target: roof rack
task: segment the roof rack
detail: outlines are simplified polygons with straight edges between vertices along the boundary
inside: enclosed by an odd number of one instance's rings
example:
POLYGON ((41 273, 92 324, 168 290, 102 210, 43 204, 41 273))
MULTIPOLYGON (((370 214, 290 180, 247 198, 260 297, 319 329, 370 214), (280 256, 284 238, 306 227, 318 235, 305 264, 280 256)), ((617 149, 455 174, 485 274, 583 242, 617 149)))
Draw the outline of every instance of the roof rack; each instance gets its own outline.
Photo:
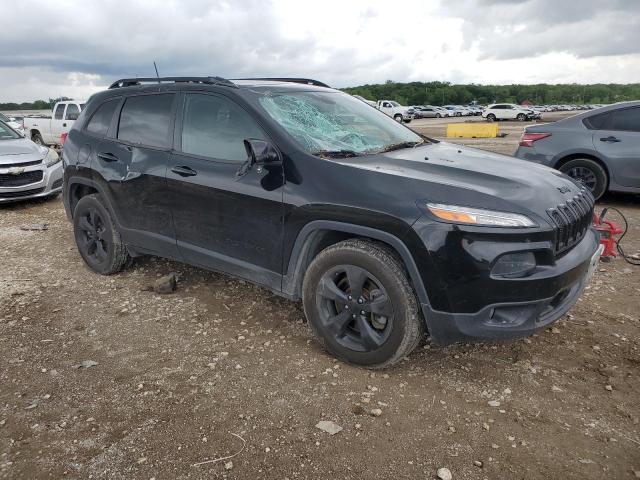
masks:
POLYGON ((197 83, 215 85, 221 85, 230 87, 239 88, 234 83, 221 77, 214 77, 152 77, 130 78, 121 79, 116 81, 109 86, 109 89, 121 88, 125 87, 141 85, 144 83, 197 83))
POLYGON ((322 82, 313 79, 303 78, 272 78, 262 77, 260 78, 249 78, 233 79, 236 80, 256 80, 273 81, 288 82, 304 84, 322 87, 331 88, 330 86, 322 82))

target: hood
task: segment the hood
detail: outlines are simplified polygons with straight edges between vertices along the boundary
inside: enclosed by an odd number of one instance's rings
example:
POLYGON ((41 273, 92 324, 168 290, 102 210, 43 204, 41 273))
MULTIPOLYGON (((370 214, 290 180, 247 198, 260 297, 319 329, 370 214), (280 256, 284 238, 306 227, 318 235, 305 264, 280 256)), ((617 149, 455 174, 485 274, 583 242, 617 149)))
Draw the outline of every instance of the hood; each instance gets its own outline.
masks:
POLYGON ((483 208, 494 209, 537 216, 546 222, 546 210, 562 204, 580 192, 580 187, 569 178, 557 171, 541 165, 482 150, 440 142, 415 148, 410 148, 368 157, 358 157, 343 160, 355 167, 403 178, 406 193, 416 197, 414 201, 422 200, 483 208))
POLYGON ((12 140, 0 140, 0 167, 4 164, 8 164, 28 162, 39 160, 45 157, 47 149, 40 147, 30 140, 23 138, 12 140))

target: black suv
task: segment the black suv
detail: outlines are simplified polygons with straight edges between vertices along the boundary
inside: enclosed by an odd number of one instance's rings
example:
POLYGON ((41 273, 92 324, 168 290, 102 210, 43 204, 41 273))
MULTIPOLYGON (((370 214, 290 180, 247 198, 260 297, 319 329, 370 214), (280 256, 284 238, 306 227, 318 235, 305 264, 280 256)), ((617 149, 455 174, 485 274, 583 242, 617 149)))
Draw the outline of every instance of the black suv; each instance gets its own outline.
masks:
POLYGON ((406 356, 427 333, 441 344, 473 338, 506 338, 526 335, 556 320, 575 304, 598 257, 598 237, 590 226, 594 201, 590 193, 557 171, 509 157, 444 143, 423 137, 359 100, 316 81, 303 79, 247 79, 231 81, 217 77, 179 77, 156 79, 123 79, 91 98, 64 143, 64 202, 81 256, 91 269, 105 275, 122 270, 133 256, 156 255, 223 272, 260 284, 292 300, 302 300, 312 332, 331 353, 348 362, 374 368, 387 366, 406 356))

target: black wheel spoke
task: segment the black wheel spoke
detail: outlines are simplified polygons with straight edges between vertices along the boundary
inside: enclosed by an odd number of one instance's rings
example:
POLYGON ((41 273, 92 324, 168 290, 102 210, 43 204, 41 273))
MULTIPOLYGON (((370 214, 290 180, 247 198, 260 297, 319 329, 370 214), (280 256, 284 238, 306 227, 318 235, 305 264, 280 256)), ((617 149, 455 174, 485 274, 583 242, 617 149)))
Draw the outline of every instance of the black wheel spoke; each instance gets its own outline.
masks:
POLYGON ((93 238, 89 238, 87 241, 87 254, 91 256, 95 254, 97 246, 97 242, 93 238))
POLYGON ((96 248, 95 253, 99 260, 102 261, 106 259, 108 255, 104 245, 103 246, 103 241, 99 240, 95 242, 96 248))
POLYGON ((79 220, 79 226, 82 230, 86 232, 90 232, 94 230, 94 229, 86 216, 82 216, 79 220))
POLYGON ((373 313, 378 315, 387 316, 387 317, 392 315, 391 305, 387 296, 383 294, 383 295, 377 297, 372 300, 361 305, 361 309, 367 312, 373 313))
POLYGON ((354 266, 350 265, 345 267, 347 278, 349 285, 349 292, 353 298, 358 298, 362 296, 363 288, 366 281, 368 277, 367 273, 364 269, 354 266))
POLYGON ((364 316, 358 315, 356 321, 357 325, 360 335, 365 346, 369 349, 376 349, 380 347, 384 342, 383 338, 373 327, 367 320, 364 316))
POLYGON ((351 319, 351 314, 348 310, 344 310, 336 315, 326 319, 325 324, 329 331, 335 336, 340 337, 344 335, 346 328, 348 324, 351 319))
POLYGON ((340 289, 331 278, 325 277, 321 280, 319 287, 319 294, 324 297, 333 301, 345 304, 347 303, 347 294, 340 289))

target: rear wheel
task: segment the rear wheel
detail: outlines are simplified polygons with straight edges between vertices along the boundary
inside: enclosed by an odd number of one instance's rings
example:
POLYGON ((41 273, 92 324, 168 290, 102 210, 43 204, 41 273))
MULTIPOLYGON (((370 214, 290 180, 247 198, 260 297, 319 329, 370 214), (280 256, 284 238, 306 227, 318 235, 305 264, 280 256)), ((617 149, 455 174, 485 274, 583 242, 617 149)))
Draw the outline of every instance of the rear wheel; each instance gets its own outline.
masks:
POLYGON ((327 248, 314 259, 306 273, 303 284, 303 304, 310 328, 320 344, 336 357, 346 362, 370 368, 383 368, 398 362, 412 351, 423 337, 423 322, 419 312, 417 300, 401 263, 394 253, 380 244, 363 240, 347 240, 327 248))
POLYGON ((580 183, 590 190, 594 197, 598 199, 605 193, 608 182, 608 177, 606 172, 602 166, 595 161, 590 159, 573 159, 561 166, 559 170, 580 183))
POLYGON ((36 132, 32 134, 32 141, 37 144, 40 145, 44 146, 45 145, 42 137, 40 133, 38 132, 36 132))
POLYGON ((81 198, 76 205, 73 217, 75 241, 80 254, 85 262, 93 271, 105 275, 109 275, 121 271, 130 259, 125 246, 122 242, 120 235, 110 214, 103 204, 99 195, 93 194, 81 198))

